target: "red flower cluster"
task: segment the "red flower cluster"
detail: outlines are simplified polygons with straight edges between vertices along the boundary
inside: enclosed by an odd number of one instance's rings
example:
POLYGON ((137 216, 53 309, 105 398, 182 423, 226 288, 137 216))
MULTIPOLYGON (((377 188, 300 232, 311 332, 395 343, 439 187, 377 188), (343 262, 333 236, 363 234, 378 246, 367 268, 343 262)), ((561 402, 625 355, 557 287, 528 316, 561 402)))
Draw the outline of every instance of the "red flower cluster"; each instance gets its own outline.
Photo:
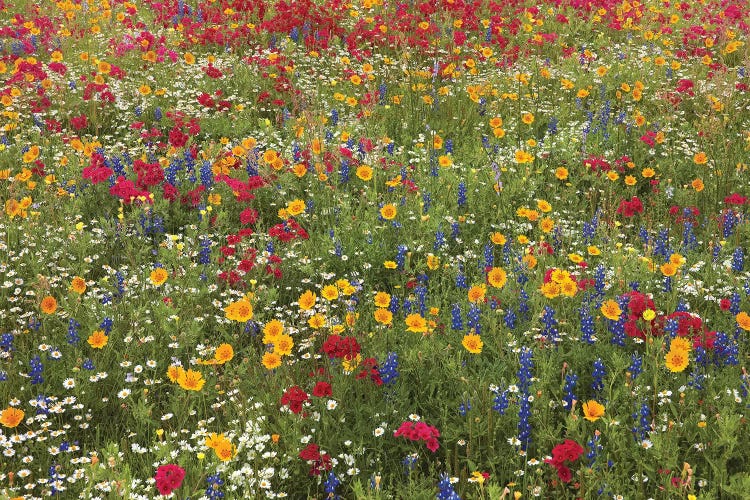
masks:
POLYGON ((548 463, 556 468, 559 479, 565 483, 570 482, 572 475, 570 469, 564 462, 574 462, 580 457, 584 450, 578 443, 567 438, 563 443, 553 447, 551 459, 545 459, 545 463, 548 463))
POLYGON ((342 337, 338 335, 331 335, 325 341, 321 349, 329 358, 340 358, 349 360, 355 358, 360 353, 361 349, 355 337, 342 337))
POLYGON ((290 218, 284 222, 278 224, 271 227, 268 231, 269 236, 276 238, 280 241, 285 242, 293 240, 297 238, 305 240, 309 238, 309 235, 304 228, 301 227, 294 219, 290 218))
POLYGON ((626 200, 622 200, 616 212, 617 214, 621 214, 627 217, 632 217, 637 213, 639 214, 643 212, 643 205, 641 201, 637 196, 633 196, 630 201, 626 200))
MULTIPOLYGON (((642 339, 646 338, 645 332, 639 328, 639 320, 641 320, 643 312, 648 309, 655 310, 655 305, 652 299, 644 293, 637 291, 632 291, 623 295, 628 298, 627 313, 627 318, 624 327, 625 332, 628 336, 642 339)), ((653 319, 650 323, 653 332, 655 326, 653 319)))
POLYGON ((427 448, 434 453, 439 447, 439 443, 437 439, 440 435, 439 431, 434 427, 422 422, 416 422, 404 421, 394 433, 394 437, 402 436, 414 441, 424 441, 427 448))
POLYGON ((365 359, 362 363, 361 367, 361 371, 357 374, 356 379, 359 380, 364 379, 369 377, 375 384, 377 387, 383 384, 377 365, 377 359, 369 357, 365 359))
POLYGON ((311 443, 306 447, 300 451, 299 456, 302 459, 309 462, 311 466, 309 473, 310 476, 319 476, 322 472, 330 470, 332 467, 332 462, 330 456, 326 453, 321 453, 317 444, 311 443))
POLYGON ((302 411, 303 403, 309 400, 308 394, 298 386, 295 385, 287 389, 282 396, 281 401, 280 400, 282 406, 288 406, 293 413, 298 414, 302 411))
POLYGON ((179 466, 174 464, 166 464, 158 467, 155 477, 156 486, 162 496, 170 495, 175 489, 180 487, 185 476, 185 470, 179 466))

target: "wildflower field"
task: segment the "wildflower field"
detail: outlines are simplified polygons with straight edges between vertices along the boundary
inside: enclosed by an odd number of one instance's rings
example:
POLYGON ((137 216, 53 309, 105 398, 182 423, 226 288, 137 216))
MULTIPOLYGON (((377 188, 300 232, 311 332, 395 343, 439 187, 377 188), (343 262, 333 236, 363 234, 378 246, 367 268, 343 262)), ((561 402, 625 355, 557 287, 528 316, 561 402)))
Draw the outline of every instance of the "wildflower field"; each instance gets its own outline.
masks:
POLYGON ((747 372, 750 324, 750 60, 747 0, 662 1, 278 0, 0 0, 0 498, 293 498, 297 499, 750 498, 750 376, 747 372))

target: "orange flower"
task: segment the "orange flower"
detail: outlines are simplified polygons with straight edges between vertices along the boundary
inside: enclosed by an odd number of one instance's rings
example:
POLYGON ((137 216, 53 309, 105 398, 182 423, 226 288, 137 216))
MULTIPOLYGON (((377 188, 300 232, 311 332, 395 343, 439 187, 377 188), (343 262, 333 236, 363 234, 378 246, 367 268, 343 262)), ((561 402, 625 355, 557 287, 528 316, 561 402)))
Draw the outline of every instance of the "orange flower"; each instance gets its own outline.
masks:
POLYGON ((391 325, 393 315, 388 309, 384 308, 377 308, 374 313, 374 319, 380 324, 387 325, 391 325))
POLYGON ((0 413, 0 423, 5 427, 10 428, 14 428, 18 426, 25 416, 24 411, 12 407, 8 407, 0 413))
POLYGON ((735 316, 735 320, 740 328, 746 331, 750 331, 750 316, 747 312, 742 311, 735 316))
POLYGON ((170 365, 167 371, 167 375, 171 383, 176 383, 181 373, 185 370, 181 366, 175 365, 170 365))
POLYGON ((557 179, 562 181, 567 179, 569 175, 569 170, 564 167, 558 167, 555 171, 555 175, 557 179))
POLYGON ((427 324, 425 319, 420 315, 416 313, 412 313, 405 318, 405 322, 408 327, 407 330, 408 331, 419 333, 427 333, 427 324))
POLYGON ((582 409, 583 409, 584 418, 589 421, 593 422, 597 420, 604 415, 605 411, 605 407, 601 404, 594 400, 590 400, 587 402, 583 403, 582 409))
POLYGON ((703 181, 699 178, 695 178, 691 183, 691 187, 697 192, 701 192, 705 187, 703 181))
POLYGON ((605 317, 613 321, 619 320, 622 311, 617 302, 611 299, 603 303, 600 310, 605 317))
POLYGON ((87 287, 85 280, 82 278, 77 276, 72 279, 72 281, 70 286, 70 290, 80 295, 84 293, 87 287))
POLYGON ((233 359, 234 355, 233 347, 229 344, 225 343, 221 343, 217 348, 214 355, 214 358, 218 364, 223 364, 233 359))
POLYGON ((103 330, 96 330, 88 337, 87 341, 92 348, 98 349, 102 349, 108 342, 108 337, 103 330))
POLYGON ((191 369, 187 369, 189 370, 181 372, 178 377, 177 382, 183 389, 187 390, 196 391, 200 391, 203 387, 205 383, 205 379, 202 378, 202 373, 191 369))
POLYGON ((253 310, 252 305, 247 299, 241 299, 241 300, 231 303, 224 309, 226 318, 243 323, 249 321, 253 316, 253 310))
POLYGON ((50 315, 55 313, 57 309, 57 302, 55 298, 51 296, 47 296, 42 299, 40 306, 42 313, 50 315))
POLYGON ((381 292, 377 292, 374 298, 374 302, 376 307, 383 308, 390 306, 391 296, 386 292, 379 291, 381 292))
POLYGON ((470 288, 467 293, 469 302, 477 303, 483 301, 485 296, 486 290, 486 285, 475 285, 470 288))
POLYGON ((302 294, 298 300, 298 303, 300 310, 308 310, 312 309, 315 305, 317 299, 317 295, 311 291, 307 290, 302 294))
POLYGON ((681 372, 685 370, 689 363, 689 359, 688 352, 680 349, 670 349, 670 351, 666 354, 665 359, 665 366, 672 372, 681 372))
POLYGON ((277 368, 281 365, 281 358, 278 354, 270 352, 266 352, 262 358, 262 363, 266 369, 271 370, 277 368))
POLYGON ((487 280, 490 285, 495 288, 503 288, 507 282, 507 274, 502 268, 498 267, 494 267, 489 270, 487 276, 487 280))
POLYGON ((472 332, 473 333, 468 334, 463 337, 462 344, 466 350, 473 354, 477 354, 481 353, 483 347, 483 343, 480 336, 472 332))
POLYGON ((695 164, 702 165, 706 164, 708 162, 708 158, 705 152, 699 152, 695 154, 693 159, 695 164))
POLYGON ((161 286, 167 280, 168 276, 168 272, 163 268, 159 267, 150 272, 150 278, 151 281, 154 286, 161 286))
POLYGON ((380 214, 383 219, 387 220, 391 220, 395 218, 397 214, 397 208, 392 204, 385 204, 380 210, 380 214))

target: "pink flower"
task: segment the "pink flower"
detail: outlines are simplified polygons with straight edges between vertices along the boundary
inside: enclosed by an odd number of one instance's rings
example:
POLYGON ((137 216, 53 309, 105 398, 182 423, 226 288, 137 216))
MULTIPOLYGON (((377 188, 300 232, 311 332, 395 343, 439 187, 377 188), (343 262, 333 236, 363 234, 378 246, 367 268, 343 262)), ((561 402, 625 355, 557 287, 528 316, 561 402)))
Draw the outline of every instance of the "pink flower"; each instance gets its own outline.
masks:
POLYGON ((165 496, 171 494, 176 489, 180 487, 185 476, 185 470, 179 466, 174 464, 166 464, 158 467, 155 477, 157 490, 159 490, 160 494, 165 496))

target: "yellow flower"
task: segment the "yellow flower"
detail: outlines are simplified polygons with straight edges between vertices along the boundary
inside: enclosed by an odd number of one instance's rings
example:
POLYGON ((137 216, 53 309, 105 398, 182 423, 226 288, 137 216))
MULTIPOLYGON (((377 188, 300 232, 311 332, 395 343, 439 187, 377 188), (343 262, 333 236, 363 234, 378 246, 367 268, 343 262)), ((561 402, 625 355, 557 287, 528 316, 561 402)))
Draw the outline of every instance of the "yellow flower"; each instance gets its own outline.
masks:
POLYGON ((71 280, 70 290, 80 295, 84 293, 87 287, 86 282, 83 278, 76 276, 71 280))
POLYGON ((292 349, 294 345, 293 338, 289 335, 283 334, 276 339, 274 343, 274 353, 278 354, 279 356, 283 356, 291 354, 292 349))
POLYGON ((374 298, 374 302, 377 307, 382 308, 388 307, 390 304, 391 298, 390 294, 380 291, 382 292, 377 292, 374 298))
POLYGON ((324 326, 325 324, 325 317, 321 314, 316 314, 309 318, 308 322, 308 326, 309 326, 313 329, 318 329, 324 326))
POLYGON ((308 310, 312 309, 315 305, 317 300, 317 295, 311 291, 307 290, 302 294, 298 300, 298 303, 300 310, 308 310))
POLYGON ((281 365, 281 357, 277 353, 265 352, 262 358, 262 364, 266 369, 271 370, 277 368, 281 365))
POLYGON ((169 378, 170 382, 175 383, 179 379, 180 375, 184 370, 181 366, 174 365, 170 365, 167 370, 167 377, 169 378))
POLYGON ((537 208, 542 212, 547 213, 551 211, 552 207, 550 203, 545 200, 537 200, 537 208))
POLYGON ((481 353, 483 347, 483 343, 480 336, 472 332, 464 336, 462 342, 463 347, 468 351, 473 354, 477 354, 481 353))
POLYGON ((440 262, 438 257, 431 253, 427 255, 427 266, 429 270, 435 270, 439 268, 439 266, 440 262))
POLYGON ((750 331, 750 316, 747 312, 742 311, 735 316, 735 320, 740 328, 746 331, 750 331))
POLYGON ((601 252, 598 248, 598 247, 592 245, 587 247, 587 253, 592 256, 597 256, 601 254, 601 252))
POLYGON ((384 267, 387 269, 396 269, 397 267, 397 263, 393 261, 385 261, 384 263, 384 267))
POLYGON ((388 325, 392 324, 392 318, 393 316, 389 309, 383 308, 377 308, 374 313, 374 318, 379 324, 388 325))
POLYGON ((467 293, 469 302, 477 303, 483 301, 485 296, 486 290, 486 285, 474 285, 469 289, 467 293))
POLYGON ((108 342, 108 337, 103 330, 96 330, 88 337, 87 341, 89 345, 93 348, 98 349, 102 349, 108 342))
POLYGON ((329 301, 332 301, 338 298, 339 294, 338 288, 334 285, 326 285, 321 291, 322 297, 329 301))
POLYGON ((558 167, 555 171, 555 176, 557 179, 562 181, 568 179, 569 173, 568 169, 564 167, 558 167))
POLYGON ((507 282, 507 273, 502 268, 498 267, 492 267, 487 274, 487 280, 490 285, 495 288, 503 288, 507 282))
POLYGON ((498 232, 493 232, 490 236, 490 241, 491 239, 492 243, 500 246, 505 245, 506 241, 507 241, 505 236, 502 233, 498 232))
POLYGON ((356 175, 360 180, 364 181, 368 181, 372 179, 373 175, 373 169, 367 165, 363 165, 358 167, 356 171, 356 175))
POLYGON ((523 113, 521 119, 521 121, 525 124, 529 125, 534 122, 534 115, 531 113, 523 113))
POLYGON ((425 319, 420 315, 416 313, 412 313, 405 318, 405 322, 408 327, 407 331, 418 333, 427 333, 427 323, 425 319))
POLYGON ((164 268, 158 267, 151 271, 150 276, 150 280, 154 286, 161 286, 167 280, 168 276, 168 272, 164 268))
POLYGON ((383 219, 387 220, 391 220, 395 218, 397 214, 397 209, 395 205, 391 204, 385 204, 380 210, 380 214, 383 219))
POLYGON ((205 383, 205 379, 202 378, 202 374, 203 373, 189 369, 185 371, 184 370, 180 373, 177 379, 177 383, 184 389, 194 391, 200 391, 203 387, 205 383))
POLYGON ((666 263, 665 263, 660 266, 660 270, 664 276, 669 277, 673 276, 676 274, 677 268, 673 263, 669 262, 668 262, 666 263))
POLYGON ((655 318, 656 314, 652 309, 647 309, 643 312, 642 316, 645 321, 651 321, 655 318))
POLYGON ((605 411, 605 407, 601 404, 594 400, 590 400, 587 402, 583 403, 582 407, 584 416, 586 420, 593 422, 597 420, 604 415, 605 411))
POLYGON ((440 155, 438 159, 438 164, 442 167, 449 167, 453 164, 452 159, 450 156, 446 155, 440 155))
POLYGON ((550 282, 543 283, 540 288, 541 293, 545 296, 545 298, 551 299, 557 297, 560 293, 560 288, 559 284, 558 284, 553 281, 548 281, 550 282))
POLYGON ((233 359, 234 355, 233 347, 227 343, 221 343, 217 348, 214 355, 214 358, 218 364, 223 364, 233 359))
POLYGON ((253 311, 252 304, 244 298, 230 304, 224 309, 226 318, 235 321, 243 323, 249 321, 253 316, 253 311))
POLYGON ((670 341, 670 351, 682 351, 686 353, 690 352, 692 348, 692 344, 690 340, 684 337, 676 337, 670 341))
POLYGON ((672 372, 681 372, 685 370, 689 363, 689 358, 688 353, 689 351, 670 349, 670 351, 666 354, 665 359, 665 366, 672 372))
POLYGON ((576 295, 578 288, 577 283, 572 279, 568 279, 560 282, 560 290, 562 294, 568 297, 572 297, 576 295))
POLYGON ((605 317, 613 321, 619 320, 622 311, 617 302, 611 299, 604 302, 601 307, 600 310, 605 317))
POLYGON ((263 331, 264 334, 263 341, 264 344, 271 344, 275 342, 277 338, 281 336, 284 330, 284 326, 282 322, 276 319, 270 321, 264 326, 263 331))
POLYGON ((291 201, 287 205, 286 210, 290 215, 295 216, 302 214, 305 210, 306 206, 304 200, 296 199, 291 201))
POLYGON ((708 162, 708 158, 705 152, 699 152, 694 155, 693 162, 698 165, 703 165, 707 163, 708 162))

